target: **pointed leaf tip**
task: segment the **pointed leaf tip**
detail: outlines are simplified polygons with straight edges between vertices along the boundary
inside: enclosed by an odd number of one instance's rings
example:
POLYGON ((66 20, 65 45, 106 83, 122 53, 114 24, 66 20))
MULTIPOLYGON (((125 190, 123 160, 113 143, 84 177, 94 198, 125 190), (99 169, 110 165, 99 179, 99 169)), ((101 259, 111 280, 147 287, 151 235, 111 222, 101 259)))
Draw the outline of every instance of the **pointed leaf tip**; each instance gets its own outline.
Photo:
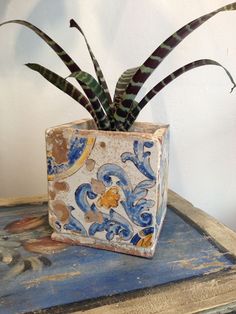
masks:
POLYGON ((75 19, 70 19, 70 27, 75 27, 75 23, 76 24, 74 20, 75 19))
POLYGON ((80 26, 76 23, 74 19, 71 19, 70 22, 70 26, 71 28, 75 27, 76 28, 84 35, 84 34, 80 26))
POLYGON ((35 70, 39 69, 39 65, 34 63, 27 63, 24 65, 33 70, 35 70))
POLYGON ((230 93, 232 93, 236 87, 236 85, 235 83, 231 89, 230 93))

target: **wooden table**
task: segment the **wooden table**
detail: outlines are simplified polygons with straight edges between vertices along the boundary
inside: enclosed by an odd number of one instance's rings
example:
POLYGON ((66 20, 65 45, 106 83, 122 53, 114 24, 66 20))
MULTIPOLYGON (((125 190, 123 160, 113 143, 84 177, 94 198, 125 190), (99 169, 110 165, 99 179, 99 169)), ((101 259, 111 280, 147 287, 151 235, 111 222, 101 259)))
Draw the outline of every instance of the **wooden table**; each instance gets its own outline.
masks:
POLYGON ((169 190, 168 210, 163 229, 154 258, 150 260, 138 257, 78 246, 69 246, 51 241, 49 236, 51 232, 47 222, 47 203, 41 203, 43 198, 8 200, 0 200, 0 313, 6 314, 21 313, 99 313, 103 314, 124 313, 226 313, 236 313, 236 234, 220 223, 173 192, 169 190))

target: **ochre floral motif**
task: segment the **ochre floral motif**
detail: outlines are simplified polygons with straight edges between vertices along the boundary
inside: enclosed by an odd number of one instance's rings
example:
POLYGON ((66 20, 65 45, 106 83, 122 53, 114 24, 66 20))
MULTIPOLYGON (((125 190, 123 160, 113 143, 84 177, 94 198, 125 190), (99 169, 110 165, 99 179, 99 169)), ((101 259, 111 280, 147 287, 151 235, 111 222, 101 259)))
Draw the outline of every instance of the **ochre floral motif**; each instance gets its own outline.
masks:
POLYGON ((118 206, 120 198, 119 189, 118 187, 114 186, 108 190, 99 198, 97 203, 99 207, 102 207, 108 209, 112 208, 116 208, 118 206))
MULTIPOLYGON (((89 236, 93 237, 98 233, 104 233, 106 240, 110 241, 118 239, 128 241, 134 245, 140 244, 138 246, 148 247, 152 246, 155 239, 148 235, 154 231, 152 226, 155 222, 151 208, 155 206, 155 200, 148 198, 149 190, 155 187, 156 182, 155 171, 151 168, 150 158, 151 152, 146 148, 152 148, 154 144, 152 141, 139 141, 135 140, 133 144, 133 149, 134 153, 126 152, 121 154, 121 162, 128 163, 132 162, 142 175, 147 177, 133 186, 126 168, 114 163, 104 163, 97 169, 96 178, 91 178, 90 182, 80 184, 75 191, 75 200, 78 207, 84 214, 84 222, 90 224, 87 230, 89 236), (146 227, 145 232, 141 234, 137 233, 134 236, 134 230, 133 225, 140 227, 146 227), (128 217, 124 217, 124 212, 121 213, 119 206, 123 209, 128 217)), ((78 231, 74 227, 76 219, 78 221, 78 215, 68 229, 67 225, 62 227, 66 230, 78 231)), ((80 226, 79 232, 82 231, 80 226)))
POLYGON ((145 248, 152 247, 154 243, 155 239, 154 227, 150 227, 143 229, 134 235, 132 239, 131 238, 131 243, 136 246, 145 248))
POLYGON ((153 236, 153 234, 149 234, 147 235, 143 238, 140 239, 137 244, 138 247, 151 247, 153 244, 152 240, 153 236))

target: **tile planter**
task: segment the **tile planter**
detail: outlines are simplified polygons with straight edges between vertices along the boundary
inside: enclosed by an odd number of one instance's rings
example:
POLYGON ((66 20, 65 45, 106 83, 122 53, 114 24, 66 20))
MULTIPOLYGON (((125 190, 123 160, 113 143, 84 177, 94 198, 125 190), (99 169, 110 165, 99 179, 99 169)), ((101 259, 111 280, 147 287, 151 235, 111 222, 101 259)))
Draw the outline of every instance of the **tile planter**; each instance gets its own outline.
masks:
POLYGON ((166 212, 167 192, 169 127, 165 125, 155 125, 148 123, 135 123, 131 131, 127 132, 97 131, 93 120, 82 120, 48 129, 46 133, 48 173, 49 205, 49 218, 50 224, 54 230, 51 238, 61 241, 147 257, 152 257, 166 212))

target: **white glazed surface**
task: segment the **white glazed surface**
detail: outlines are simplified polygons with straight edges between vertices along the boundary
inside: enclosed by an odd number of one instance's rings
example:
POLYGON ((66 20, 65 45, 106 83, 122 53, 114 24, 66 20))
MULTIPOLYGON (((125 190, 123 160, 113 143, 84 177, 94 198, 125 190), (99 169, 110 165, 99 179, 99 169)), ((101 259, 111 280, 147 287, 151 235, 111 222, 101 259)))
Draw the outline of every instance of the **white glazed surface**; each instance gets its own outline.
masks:
POLYGON ((138 123, 135 132, 126 133, 116 132, 107 132, 95 130, 84 130, 84 124, 82 124, 74 123, 49 129, 46 136, 48 161, 50 165, 48 169, 49 189, 50 223, 55 230, 53 238, 68 242, 68 239, 73 242, 110 249, 124 251, 132 254, 152 256, 166 211, 167 180, 168 174, 168 126, 158 127, 154 125, 138 123), (73 150, 81 156, 75 159, 73 164, 68 161, 73 150), (145 127, 150 133, 140 133, 140 126, 144 131, 145 127), (106 177, 110 177, 111 183, 106 182, 106 177))

